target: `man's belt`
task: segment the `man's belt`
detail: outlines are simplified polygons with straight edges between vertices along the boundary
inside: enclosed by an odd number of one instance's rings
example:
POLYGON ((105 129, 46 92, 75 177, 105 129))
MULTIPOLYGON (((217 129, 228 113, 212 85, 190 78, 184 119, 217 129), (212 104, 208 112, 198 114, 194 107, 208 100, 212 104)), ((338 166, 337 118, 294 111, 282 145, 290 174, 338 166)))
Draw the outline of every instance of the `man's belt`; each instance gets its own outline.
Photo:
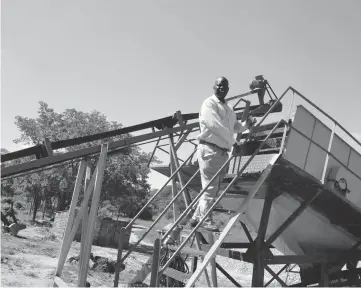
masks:
POLYGON ((200 144, 204 144, 207 145, 212 146, 224 152, 230 152, 230 150, 225 148, 220 147, 217 145, 213 143, 212 143, 202 140, 199 141, 200 144))

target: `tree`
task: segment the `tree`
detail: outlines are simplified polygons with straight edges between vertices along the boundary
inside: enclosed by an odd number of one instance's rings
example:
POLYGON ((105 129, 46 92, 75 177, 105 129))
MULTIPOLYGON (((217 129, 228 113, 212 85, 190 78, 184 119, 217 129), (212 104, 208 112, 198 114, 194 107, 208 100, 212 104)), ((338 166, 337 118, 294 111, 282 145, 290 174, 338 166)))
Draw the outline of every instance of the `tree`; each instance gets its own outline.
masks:
MULTIPOLYGON (((53 142, 122 128, 121 124, 114 121, 110 122, 104 115, 97 111, 87 113, 73 109, 67 109, 62 113, 57 113, 44 102, 39 102, 40 105, 37 118, 31 118, 16 116, 16 123, 21 135, 13 142, 28 145, 36 145, 42 143, 45 137, 53 142)), ((124 214, 132 214, 134 210, 139 210, 146 200, 149 194, 150 187, 147 181, 149 170, 147 164, 151 153, 145 153, 137 147, 132 147, 129 155, 120 154, 114 157, 108 157, 102 187, 101 202, 107 201, 110 213, 113 209, 128 211, 124 214)), ((58 210, 65 210, 70 203, 79 164, 72 162, 61 167, 24 177, 16 182, 16 189, 21 188, 31 198, 35 214, 41 202, 45 203, 50 201, 56 204, 58 210)), ((130 133, 118 136, 69 147, 60 152, 54 151, 58 153, 72 151, 87 147, 131 137, 130 133)), ((89 157, 94 170, 98 156, 89 157)), ((159 162, 155 157, 152 162, 159 162)), ((83 200, 81 195, 79 201, 83 200)))

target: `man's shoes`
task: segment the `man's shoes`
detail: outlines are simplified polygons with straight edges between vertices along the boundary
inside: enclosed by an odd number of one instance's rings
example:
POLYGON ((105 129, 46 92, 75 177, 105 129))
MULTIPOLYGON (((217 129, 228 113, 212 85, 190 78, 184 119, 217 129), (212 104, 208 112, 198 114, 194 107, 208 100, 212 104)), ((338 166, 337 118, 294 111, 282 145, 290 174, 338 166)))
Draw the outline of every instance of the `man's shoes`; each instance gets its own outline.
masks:
POLYGON ((198 220, 192 218, 189 222, 190 223, 188 223, 190 228, 195 228, 199 222, 198 220))
MULTIPOLYGON (((200 226, 200 228, 213 232, 220 232, 220 230, 218 226, 212 224, 204 223, 200 226)), ((189 222, 189 227, 194 228, 198 225, 199 221, 194 219, 191 219, 189 222)))

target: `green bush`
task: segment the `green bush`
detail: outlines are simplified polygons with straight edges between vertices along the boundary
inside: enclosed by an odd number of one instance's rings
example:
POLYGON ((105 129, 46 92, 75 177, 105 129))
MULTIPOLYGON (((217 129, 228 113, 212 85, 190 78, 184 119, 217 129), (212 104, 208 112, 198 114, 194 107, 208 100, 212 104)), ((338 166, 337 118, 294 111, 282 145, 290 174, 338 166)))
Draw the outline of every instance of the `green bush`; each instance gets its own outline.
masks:
POLYGON ((139 216, 139 217, 141 220, 152 221, 153 219, 153 212, 151 207, 147 207, 139 216))

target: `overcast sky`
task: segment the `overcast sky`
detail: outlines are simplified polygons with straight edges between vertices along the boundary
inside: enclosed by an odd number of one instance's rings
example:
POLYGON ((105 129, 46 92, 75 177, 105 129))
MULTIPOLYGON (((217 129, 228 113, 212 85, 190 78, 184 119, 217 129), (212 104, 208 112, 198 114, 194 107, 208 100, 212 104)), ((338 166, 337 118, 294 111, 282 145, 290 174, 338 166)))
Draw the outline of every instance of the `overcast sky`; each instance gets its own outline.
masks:
MULTIPOLYGON (((35 117, 38 107, 38 101, 44 101, 59 113, 68 107, 88 112, 95 109, 105 114, 109 120, 118 121, 127 126, 170 115, 179 110, 185 113, 197 112, 203 100, 211 95, 213 82, 220 75, 226 76, 230 81, 232 95, 248 91, 248 84, 255 75, 263 74, 269 81, 277 93, 281 94, 288 86, 292 86, 333 116, 348 130, 361 138, 360 94, 359 83, 361 76, 361 0, 289 1, 214 1, 210 0, 184 1, 111 1, 98 1, 2 0, 1 146, 11 151, 23 148, 12 142, 19 134, 14 123, 15 116, 35 117)), ((152 173, 151 182, 154 187, 160 187, 162 179, 152 173)))

